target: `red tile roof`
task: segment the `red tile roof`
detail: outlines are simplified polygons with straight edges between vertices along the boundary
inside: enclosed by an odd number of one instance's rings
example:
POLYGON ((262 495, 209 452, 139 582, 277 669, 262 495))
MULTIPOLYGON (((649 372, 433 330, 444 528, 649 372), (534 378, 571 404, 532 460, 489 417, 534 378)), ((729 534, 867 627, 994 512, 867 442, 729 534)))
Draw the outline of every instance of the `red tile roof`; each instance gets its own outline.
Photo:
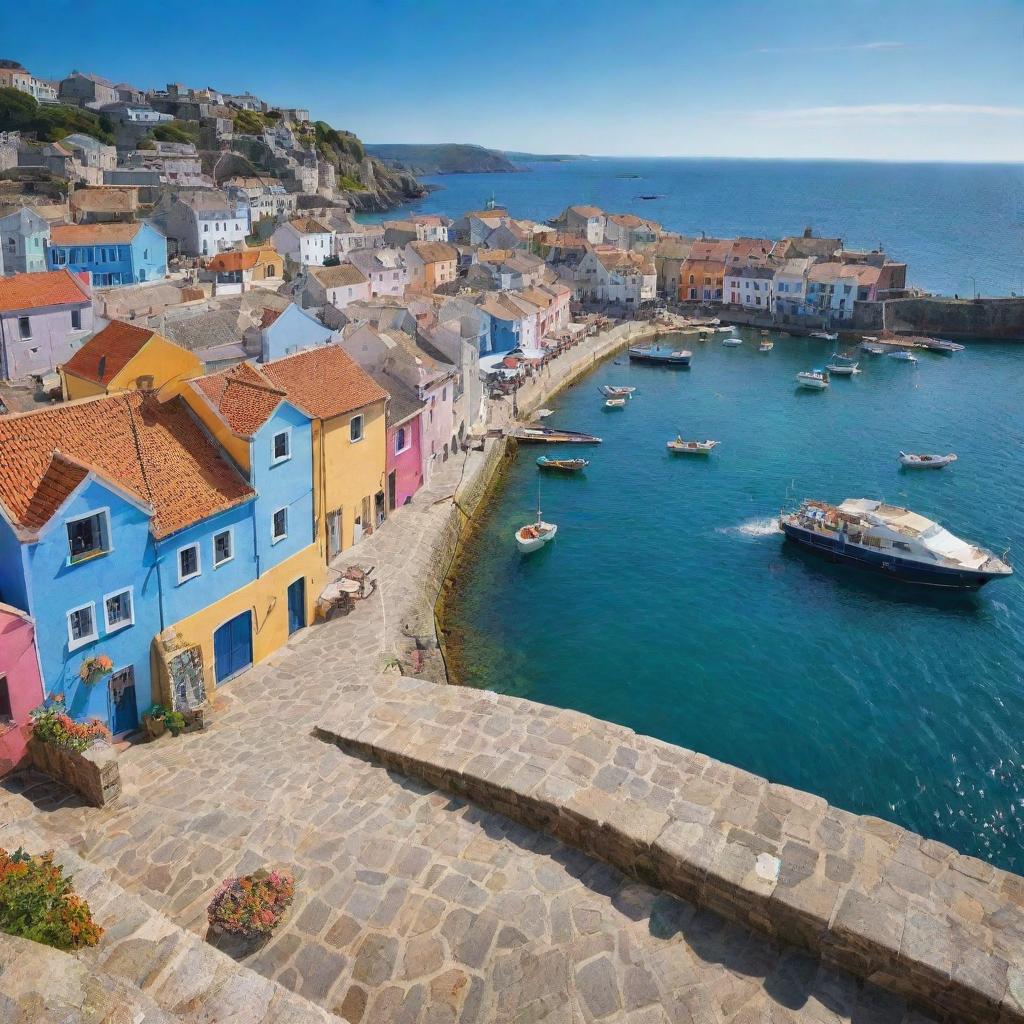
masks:
POLYGON ((152 393, 135 391, 80 401, 0 419, 0 501, 17 525, 33 531, 47 521, 90 470, 115 485, 152 510, 151 532, 159 539, 251 498, 255 493, 209 438, 180 398, 161 404, 152 393))
POLYGON ((216 271, 229 271, 248 270, 255 266, 259 260, 260 250, 247 250, 245 251, 232 251, 220 254, 212 258, 207 265, 208 269, 216 271))
POLYGON ((127 243, 133 240, 142 226, 140 222, 131 223, 111 223, 56 225, 51 228, 51 244, 62 245, 113 244, 127 243))
POLYGON ((348 413, 375 402, 387 399, 389 394, 337 345, 325 345, 262 365, 263 374, 286 392, 289 400, 312 417, 327 419, 348 413))
POLYGON ((66 269, 57 271, 17 274, 7 277, 0 277, 0 312, 10 312, 68 304, 86 304, 91 300, 88 287, 66 269))
POLYGON ((90 339, 64 364, 62 368, 80 378, 104 385, 108 384, 138 353, 156 332, 130 324, 114 320, 90 339))
POLYGON ((240 437, 251 437, 267 422, 285 396, 285 392, 276 386, 259 370, 244 361, 225 371, 196 379, 193 384, 219 412, 231 431, 240 437))

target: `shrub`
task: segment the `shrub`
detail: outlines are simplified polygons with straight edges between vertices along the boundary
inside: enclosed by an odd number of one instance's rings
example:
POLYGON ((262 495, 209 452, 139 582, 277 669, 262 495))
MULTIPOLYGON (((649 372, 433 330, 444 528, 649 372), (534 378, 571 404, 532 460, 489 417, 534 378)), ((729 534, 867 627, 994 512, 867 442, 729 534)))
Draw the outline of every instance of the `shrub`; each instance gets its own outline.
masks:
POLYGON ((72 877, 63 877, 63 866, 53 864, 53 852, 32 856, 19 849, 13 855, 0 848, 0 930, 66 951, 96 945, 104 930, 94 922, 88 904, 73 891, 72 877))
POLYGON ((156 721, 163 721, 172 734, 176 736, 185 728, 186 721, 183 713, 160 704, 153 704, 144 715, 156 721))
POLYGON ((176 120, 157 125, 152 130, 151 137, 157 141, 186 144, 191 143, 198 143, 200 135, 200 125, 196 122, 184 120, 176 120))
POLYGON ((286 872, 260 870, 253 874, 225 879, 208 906, 208 920, 211 925, 227 932, 250 938, 269 935, 278 924, 294 897, 294 877, 286 872))
POLYGON ((58 694, 50 698, 30 713, 31 718, 32 738, 78 752, 85 750, 97 739, 110 737, 110 733, 102 722, 94 719, 86 723, 75 722, 66 713, 63 695, 58 694))

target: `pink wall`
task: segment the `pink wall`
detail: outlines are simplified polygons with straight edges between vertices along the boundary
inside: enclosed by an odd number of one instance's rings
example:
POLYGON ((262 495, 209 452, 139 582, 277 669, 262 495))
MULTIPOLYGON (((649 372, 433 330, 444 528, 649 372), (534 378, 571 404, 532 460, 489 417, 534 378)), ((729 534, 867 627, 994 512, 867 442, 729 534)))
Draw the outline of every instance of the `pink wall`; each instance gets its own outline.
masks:
POLYGON ((389 476, 394 471, 396 475, 396 507, 399 507, 423 485, 423 462, 421 428, 421 414, 417 415, 399 426, 405 430, 406 447, 402 452, 395 454, 397 427, 390 427, 387 432, 387 445, 386 470, 389 476))
POLYGON ((425 482, 429 483, 434 469, 445 461, 445 449, 450 456, 452 449, 452 438, 455 433, 454 398, 454 381, 447 380, 442 383, 432 385, 423 395, 427 405, 421 414, 423 422, 422 450, 425 469, 425 482))
POLYGON ((11 704, 12 721, 0 720, 0 776, 11 770, 25 755, 28 730, 29 712, 43 702, 43 693, 35 644, 34 627, 32 621, 20 612, 6 605, 0 605, 0 676, 5 676, 11 704))

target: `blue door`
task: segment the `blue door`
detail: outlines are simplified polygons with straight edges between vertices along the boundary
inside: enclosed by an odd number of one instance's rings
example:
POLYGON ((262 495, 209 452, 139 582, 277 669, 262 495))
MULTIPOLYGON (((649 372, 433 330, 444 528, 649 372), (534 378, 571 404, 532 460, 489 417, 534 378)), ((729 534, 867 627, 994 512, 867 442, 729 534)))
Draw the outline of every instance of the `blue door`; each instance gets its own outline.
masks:
POLYGON ((288 634, 291 635, 305 626, 305 583, 304 578, 299 578, 289 585, 287 593, 288 617, 288 634))
POLYGON ((117 735, 135 730, 138 726, 138 718, 134 674, 134 669, 130 666, 112 673, 109 682, 111 717, 111 733, 117 735))
POLYGON ((220 627, 214 634, 215 681, 219 684, 251 665, 252 657, 251 613, 247 611, 234 618, 220 627))

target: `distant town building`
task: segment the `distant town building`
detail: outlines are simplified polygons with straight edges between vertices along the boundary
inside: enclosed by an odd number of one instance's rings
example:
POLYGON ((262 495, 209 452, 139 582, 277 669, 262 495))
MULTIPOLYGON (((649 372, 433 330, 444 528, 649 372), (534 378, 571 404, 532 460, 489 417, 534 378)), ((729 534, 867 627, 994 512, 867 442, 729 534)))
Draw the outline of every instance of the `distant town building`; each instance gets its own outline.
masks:
POLYGON ((94 287, 140 283, 163 279, 167 274, 167 238, 147 222, 126 223, 59 225, 53 227, 47 255, 49 269, 56 270, 66 268, 76 272, 89 271, 94 287))
POLYGON ((7 274, 34 273, 46 270, 46 248, 50 235, 50 224, 30 207, 21 207, 14 209, 0 210, 0 272, 7 274))

